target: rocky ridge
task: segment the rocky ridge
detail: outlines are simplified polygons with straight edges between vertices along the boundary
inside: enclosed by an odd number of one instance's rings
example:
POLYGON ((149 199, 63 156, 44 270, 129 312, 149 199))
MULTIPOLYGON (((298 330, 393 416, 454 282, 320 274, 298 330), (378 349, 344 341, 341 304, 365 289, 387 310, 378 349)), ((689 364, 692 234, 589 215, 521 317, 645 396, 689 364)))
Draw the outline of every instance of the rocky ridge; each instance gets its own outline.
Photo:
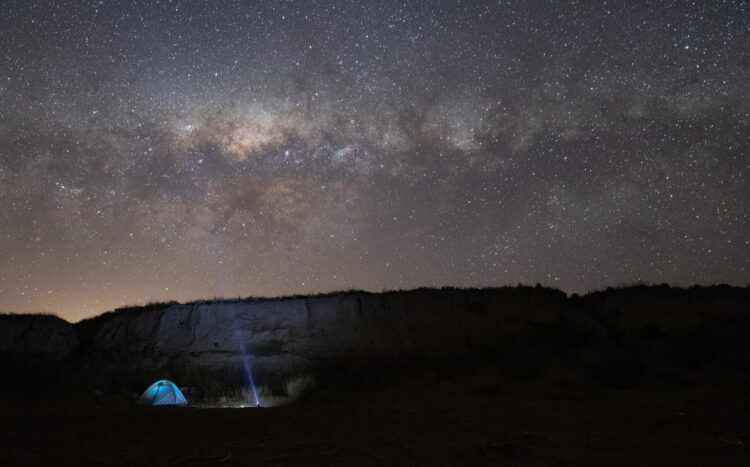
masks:
POLYGON ((137 365, 137 370, 166 368, 174 363, 212 369, 239 368, 245 356, 252 359, 253 370, 260 374, 303 372, 324 361, 360 362, 366 360, 404 361, 410 358, 465 354, 485 349, 514 351, 556 347, 555 353, 583 347, 621 347, 640 354, 652 352, 679 353, 685 347, 699 347, 701 357, 733 352, 732 358, 744 364, 750 357, 743 343, 750 335, 750 288, 721 286, 684 289, 661 286, 637 286, 569 297, 558 290, 540 287, 525 287, 490 289, 425 289, 382 293, 348 292, 306 297, 208 301, 184 304, 172 303, 112 312, 74 324, 52 316, 28 315, 0 315, 0 355, 44 355, 53 360, 93 361, 86 365, 137 365))

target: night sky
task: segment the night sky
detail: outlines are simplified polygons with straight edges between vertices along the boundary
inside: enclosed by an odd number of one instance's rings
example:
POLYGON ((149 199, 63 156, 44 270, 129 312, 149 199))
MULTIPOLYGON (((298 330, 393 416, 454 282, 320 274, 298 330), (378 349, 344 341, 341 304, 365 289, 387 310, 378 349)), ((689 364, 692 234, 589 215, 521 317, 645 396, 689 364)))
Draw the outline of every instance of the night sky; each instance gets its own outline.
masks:
POLYGON ((375 291, 422 286, 481 286, 543 283, 573 293, 638 281, 677 284, 750 283, 750 10, 748 1, 642 2, 423 1, 38 2, 25 0, 0 2, 0 311, 48 311, 72 321, 123 305, 158 300, 307 293, 356 288, 375 291))

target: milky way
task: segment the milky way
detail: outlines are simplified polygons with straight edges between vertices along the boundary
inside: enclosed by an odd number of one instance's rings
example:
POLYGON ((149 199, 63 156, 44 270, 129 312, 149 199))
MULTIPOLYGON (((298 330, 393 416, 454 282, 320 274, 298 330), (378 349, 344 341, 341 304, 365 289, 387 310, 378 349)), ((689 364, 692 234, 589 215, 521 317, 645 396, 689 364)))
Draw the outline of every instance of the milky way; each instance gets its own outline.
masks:
POLYGON ((2 2, 0 17, 0 311, 51 311, 74 320, 115 307, 154 300, 306 293, 353 288, 376 290, 425 286, 476 286, 543 283, 572 293, 637 281, 680 284, 750 282, 750 11, 747 1, 725 2, 397 2, 380 0, 369 2, 276 1, 262 2, 2 2))

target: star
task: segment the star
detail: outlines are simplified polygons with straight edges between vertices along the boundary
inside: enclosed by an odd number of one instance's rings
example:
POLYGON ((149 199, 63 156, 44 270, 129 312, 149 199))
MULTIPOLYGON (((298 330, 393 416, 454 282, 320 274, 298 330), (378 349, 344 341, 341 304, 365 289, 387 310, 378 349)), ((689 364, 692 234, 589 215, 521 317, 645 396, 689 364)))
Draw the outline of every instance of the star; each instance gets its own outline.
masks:
POLYGON ((459 8, 449 2, 221 2, 192 6, 135 1, 97 9, 85 4, 63 5, 34 1, 8 3, 0 20, 0 204, 0 309, 11 311, 52 311, 72 321, 126 304, 223 296, 280 295, 337 290, 541 283, 578 293, 637 280, 680 285, 719 283, 745 285, 750 268, 750 189, 747 49, 742 33, 743 3, 674 5, 657 3, 565 4, 549 10, 529 2, 467 2, 459 8))

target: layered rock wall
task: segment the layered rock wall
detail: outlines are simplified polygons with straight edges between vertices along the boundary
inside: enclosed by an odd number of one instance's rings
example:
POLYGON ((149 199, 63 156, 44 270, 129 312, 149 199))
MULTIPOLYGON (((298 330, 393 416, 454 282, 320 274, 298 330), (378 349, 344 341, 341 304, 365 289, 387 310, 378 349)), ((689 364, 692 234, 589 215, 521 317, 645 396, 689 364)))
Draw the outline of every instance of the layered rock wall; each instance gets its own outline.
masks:
POLYGON ((529 324, 549 322, 559 316, 565 301, 565 295, 557 291, 529 288, 504 291, 422 290, 399 293, 370 294, 357 293, 293 299, 180 304, 147 313, 115 315, 101 324, 92 335, 92 347, 100 349, 126 348, 132 352, 153 352, 158 355, 180 355, 200 365, 216 366, 234 363, 245 354, 251 355, 257 369, 287 369, 309 366, 314 362, 332 359, 395 358, 414 355, 431 355, 463 352, 474 348, 495 345, 499 339, 517 338, 529 324))
POLYGON ((713 360, 737 368, 750 367, 750 289, 724 286, 683 289, 660 286, 638 286, 570 297, 559 291, 540 287, 489 289, 424 289, 376 294, 357 292, 277 299, 202 302, 158 305, 108 313, 73 325, 53 316, 31 315, 0 315, 0 356, 42 355, 49 360, 67 360, 80 375, 98 374, 105 380, 127 374, 138 375, 186 365, 212 369, 241 368, 244 356, 249 356, 257 374, 293 373, 326 361, 357 363, 367 359, 400 362, 408 359, 470 352, 481 348, 513 352, 523 355, 547 353, 545 359, 553 359, 570 348, 596 348, 589 358, 621 355, 644 363, 662 357, 694 366, 713 360))

